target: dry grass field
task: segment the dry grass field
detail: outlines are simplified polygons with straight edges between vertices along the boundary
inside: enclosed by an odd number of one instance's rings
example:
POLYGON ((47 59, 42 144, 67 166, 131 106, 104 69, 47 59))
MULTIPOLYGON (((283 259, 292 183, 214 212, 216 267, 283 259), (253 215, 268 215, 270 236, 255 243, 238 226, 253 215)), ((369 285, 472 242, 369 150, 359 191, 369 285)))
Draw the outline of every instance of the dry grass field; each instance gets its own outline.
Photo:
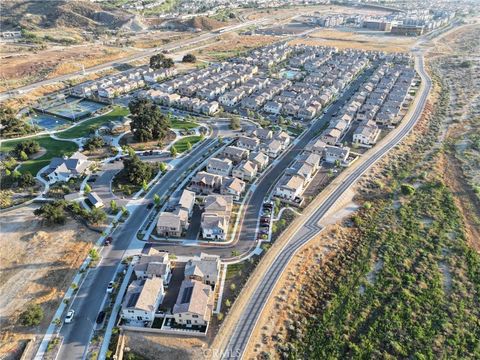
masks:
POLYGON ((48 227, 43 225, 32 212, 39 205, 30 205, 2 213, 0 220, 0 226, 2 233, 0 240, 0 291, 2 295, 0 302, 0 316, 2 324, 0 343, 0 359, 16 359, 25 342, 35 336, 41 336, 48 326, 67 287, 91 247, 92 242, 98 238, 99 234, 87 229, 75 221, 69 219, 65 225, 52 226, 48 227), (18 317, 27 304, 39 304, 44 312, 44 319, 38 327, 32 328, 26 328, 18 324, 18 317))
POLYGON ((401 37, 385 34, 378 32, 354 31, 345 31, 334 29, 324 29, 311 33, 309 37, 292 40, 290 43, 295 44, 320 45, 337 47, 341 49, 346 48, 351 48, 363 50, 373 50, 391 52, 408 52, 417 40, 413 37, 401 37))

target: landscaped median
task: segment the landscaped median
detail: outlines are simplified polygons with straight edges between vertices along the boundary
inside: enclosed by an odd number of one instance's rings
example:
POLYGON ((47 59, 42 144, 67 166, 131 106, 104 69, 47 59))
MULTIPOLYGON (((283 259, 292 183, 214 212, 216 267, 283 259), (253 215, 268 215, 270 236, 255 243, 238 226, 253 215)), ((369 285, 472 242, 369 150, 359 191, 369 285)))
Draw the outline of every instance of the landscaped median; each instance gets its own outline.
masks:
POLYGON ((176 149, 177 153, 182 153, 186 151, 191 149, 191 147, 195 144, 205 138, 203 137, 205 136, 198 135, 194 135, 192 136, 188 136, 180 139, 174 143, 172 147, 176 149))

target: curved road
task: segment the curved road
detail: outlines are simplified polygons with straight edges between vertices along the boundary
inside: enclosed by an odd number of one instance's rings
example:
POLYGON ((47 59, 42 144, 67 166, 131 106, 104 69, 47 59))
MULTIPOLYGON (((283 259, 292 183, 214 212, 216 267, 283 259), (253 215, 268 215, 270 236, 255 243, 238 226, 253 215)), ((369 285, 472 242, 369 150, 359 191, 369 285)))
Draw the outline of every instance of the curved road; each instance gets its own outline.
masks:
POLYGON ((412 129, 422 114, 432 84, 431 80, 424 70, 423 58, 421 54, 417 54, 417 70, 423 81, 423 91, 419 98, 415 109, 407 124, 386 144, 378 148, 376 152, 349 175, 341 185, 332 192, 321 206, 308 218, 304 222, 297 232, 289 240, 267 271, 243 311, 230 337, 227 347, 223 353, 223 359, 243 357, 246 347, 261 313, 276 283, 285 269, 289 261, 300 248, 322 230, 319 221, 343 194, 347 190, 373 165, 399 143, 412 129))

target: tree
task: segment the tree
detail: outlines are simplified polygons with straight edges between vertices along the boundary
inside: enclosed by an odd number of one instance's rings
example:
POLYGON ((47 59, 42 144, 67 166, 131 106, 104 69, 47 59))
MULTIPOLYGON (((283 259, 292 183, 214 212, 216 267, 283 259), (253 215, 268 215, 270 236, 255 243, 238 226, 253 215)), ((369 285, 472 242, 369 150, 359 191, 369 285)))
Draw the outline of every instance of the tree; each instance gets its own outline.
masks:
POLYGON ((86 184, 84 188, 84 192, 85 194, 89 194, 92 190, 89 184, 86 184))
POLYGON ((29 160, 28 159, 28 155, 24 152, 26 151, 20 151, 19 156, 20 160, 25 161, 29 160))
POLYGON ((236 116, 232 117, 231 116, 230 123, 230 128, 234 130, 239 130, 241 127, 240 119, 236 116))
POLYGON ((16 169, 15 169, 12 174, 12 176, 14 179, 18 179, 21 175, 21 172, 16 169))
POLYGON ((154 194, 153 200, 155 205, 158 206, 160 205, 161 198, 160 197, 158 194, 154 194))
POLYGON ((149 100, 145 99, 137 99, 130 102, 129 105, 132 120, 130 126, 136 140, 143 142, 153 140, 163 140, 167 135, 170 127, 170 123, 161 111, 159 107, 154 104, 149 100))
POLYGON ((51 224, 64 224, 66 220, 65 209, 65 203, 62 201, 56 201, 56 202, 44 204, 39 209, 34 210, 34 214, 43 218, 44 221, 51 224))
POLYGON ((162 161, 159 165, 160 170, 163 174, 167 169, 167 165, 163 162, 162 161))
POLYGON ((27 160, 29 156, 34 154, 40 151, 40 146, 38 142, 33 140, 28 140, 20 142, 16 145, 14 151, 13 149, 14 154, 22 160, 25 161, 27 160))
POLYGON ((401 184, 401 190, 402 194, 409 196, 409 195, 413 195, 415 193, 415 189, 412 185, 404 183, 405 184, 401 184))
POLYGON ((93 208, 89 214, 88 217, 88 221, 89 221, 93 224, 104 224, 107 218, 107 214, 102 210, 103 209, 93 208))
POLYGON ((142 182, 142 189, 145 191, 149 190, 148 189, 148 184, 146 180, 144 179, 142 182))
POLYGON ((26 188, 27 187, 32 187, 36 184, 35 179, 31 173, 29 172, 24 172, 20 177, 18 181, 19 186, 22 187, 26 188))
POLYGON ((182 61, 182 62, 186 63, 184 62, 192 63, 196 62, 197 59, 196 58, 193 54, 187 53, 189 54, 184 55, 182 61))
POLYGON ((172 157, 176 157, 178 153, 176 147, 174 146, 173 145, 170 149, 170 153, 172 157))
POLYGON ((150 57, 150 68, 157 70, 163 67, 162 65, 165 58, 165 57, 163 54, 159 53, 160 54, 156 54, 150 57))
POLYGON ((232 292, 236 290, 236 285, 237 284, 233 283, 230 285, 230 289, 232 292))
POLYGON ((192 145, 191 145, 190 141, 187 141, 186 146, 188 151, 190 151, 192 149, 192 145))
POLYGON ((117 212, 118 210, 118 206, 115 200, 112 199, 110 202, 110 207, 112 212, 117 212))
POLYGON ((170 68, 174 66, 174 61, 170 58, 165 58, 165 60, 163 62, 163 67, 166 68, 170 68))
POLYGON ((99 259, 99 255, 97 249, 93 248, 89 251, 89 256, 93 262, 94 261, 95 261, 99 259))
POLYGON ((231 301, 228 299, 225 300, 225 305, 226 307, 230 307, 231 305, 231 301))
POLYGON ((31 125, 23 119, 16 116, 16 111, 8 107, 0 106, 0 137, 5 138, 9 138, 21 135, 25 135, 31 133, 37 129, 37 127, 31 125))
POLYGON ((141 161, 137 154, 129 158, 123 159, 124 171, 129 182, 135 185, 142 185, 144 181, 149 181, 153 176, 154 171, 153 166, 145 162, 141 161))
POLYGON ((40 305, 36 304, 30 304, 26 309, 20 316, 20 321, 23 326, 36 326, 40 324, 44 316, 44 314, 43 310, 40 305))
POLYGON ((83 147, 86 150, 90 151, 101 148, 106 144, 103 138, 99 136, 93 136, 86 141, 83 147))
POLYGON ((173 59, 165 57, 163 54, 159 53, 152 56, 151 55, 150 62, 150 68, 157 70, 163 68, 169 68, 175 65, 174 64, 173 59))

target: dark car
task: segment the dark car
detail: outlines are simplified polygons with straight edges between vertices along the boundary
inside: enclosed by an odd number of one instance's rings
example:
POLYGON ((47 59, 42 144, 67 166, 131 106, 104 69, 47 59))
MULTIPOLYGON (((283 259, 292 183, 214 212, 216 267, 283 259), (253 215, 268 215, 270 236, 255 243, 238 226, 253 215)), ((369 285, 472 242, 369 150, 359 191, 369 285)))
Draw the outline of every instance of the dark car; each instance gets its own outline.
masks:
POLYGON ((104 245, 110 245, 112 243, 113 239, 110 235, 109 237, 107 237, 104 241, 104 245))
POLYGON ((267 222, 263 222, 265 223, 260 223, 260 226, 263 227, 269 227, 270 224, 267 222))
POLYGON ((154 203, 150 203, 147 205, 147 209, 152 209, 154 205, 154 203))
POLYGON ((270 221, 270 217, 261 217, 260 221, 263 223, 269 223, 270 221))
POLYGON ((96 322, 98 324, 104 323, 103 322, 104 320, 106 315, 105 311, 100 311, 97 317, 96 322))
POLYGON ((264 203, 263 206, 263 208, 268 209, 273 209, 273 204, 271 203, 264 203))

